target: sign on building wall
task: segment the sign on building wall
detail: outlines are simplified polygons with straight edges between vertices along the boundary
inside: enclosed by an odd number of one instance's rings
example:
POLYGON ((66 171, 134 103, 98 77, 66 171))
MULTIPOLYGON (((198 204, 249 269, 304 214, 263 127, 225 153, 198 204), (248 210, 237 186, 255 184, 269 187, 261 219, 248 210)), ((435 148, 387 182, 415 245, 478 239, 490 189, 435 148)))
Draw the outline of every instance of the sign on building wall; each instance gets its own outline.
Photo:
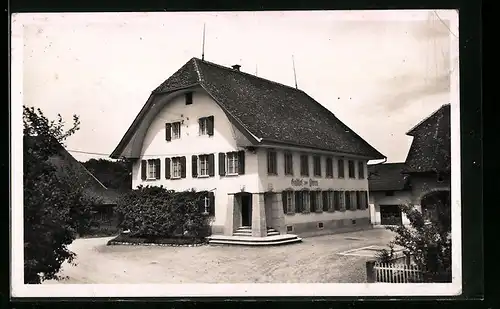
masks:
POLYGON ((305 186, 314 187, 319 186, 319 181, 311 179, 291 179, 291 185, 294 186, 301 186, 299 187, 305 186))

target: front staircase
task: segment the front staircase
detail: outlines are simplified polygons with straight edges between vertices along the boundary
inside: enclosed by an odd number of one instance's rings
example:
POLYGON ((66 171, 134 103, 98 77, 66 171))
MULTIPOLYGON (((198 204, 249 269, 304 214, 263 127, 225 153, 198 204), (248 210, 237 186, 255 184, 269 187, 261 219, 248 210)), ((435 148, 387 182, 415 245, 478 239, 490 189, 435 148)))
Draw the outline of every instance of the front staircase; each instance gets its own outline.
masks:
POLYGON ((251 227, 247 226, 241 226, 234 232, 232 236, 218 235, 213 235, 209 237, 209 244, 214 245, 235 245, 258 246, 268 246, 289 244, 301 242, 303 240, 296 235, 290 234, 281 234, 276 230, 270 227, 267 228, 267 236, 263 237, 258 237, 252 236, 252 232, 251 227))

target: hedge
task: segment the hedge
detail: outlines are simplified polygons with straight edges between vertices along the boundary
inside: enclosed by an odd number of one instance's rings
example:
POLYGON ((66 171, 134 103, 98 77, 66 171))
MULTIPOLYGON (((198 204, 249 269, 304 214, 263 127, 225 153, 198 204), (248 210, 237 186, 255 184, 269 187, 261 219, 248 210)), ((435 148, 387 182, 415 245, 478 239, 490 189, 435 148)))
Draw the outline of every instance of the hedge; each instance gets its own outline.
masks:
POLYGON ((129 230, 128 237, 135 238, 142 238, 150 240, 188 238, 203 238, 210 235, 210 224, 211 218, 204 211, 204 198, 208 196, 208 191, 201 191, 197 192, 193 190, 178 192, 161 187, 141 186, 125 195, 118 200, 116 211, 119 218, 119 222, 118 227, 124 230, 129 230))

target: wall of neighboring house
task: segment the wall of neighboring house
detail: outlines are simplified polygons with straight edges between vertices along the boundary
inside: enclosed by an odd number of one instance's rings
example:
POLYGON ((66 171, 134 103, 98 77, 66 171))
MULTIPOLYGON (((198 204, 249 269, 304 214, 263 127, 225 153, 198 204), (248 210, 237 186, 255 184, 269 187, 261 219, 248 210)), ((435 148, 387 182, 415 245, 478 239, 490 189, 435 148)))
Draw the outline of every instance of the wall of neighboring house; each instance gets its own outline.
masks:
POLYGON ((412 174, 410 178, 412 197, 412 201, 414 205, 419 208, 421 204, 421 200, 425 195, 434 191, 451 191, 451 179, 449 176, 439 180, 437 174, 412 174))
MULTIPOLYGON (((311 191, 360 191, 368 193, 367 167, 366 160, 359 160, 343 156, 344 172, 344 177, 339 177, 339 169, 338 165, 340 157, 311 151, 299 151, 292 149, 272 149, 276 154, 276 163, 277 171, 276 175, 268 175, 268 149, 261 148, 257 150, 258 161, 259 189, 263 192, 272 192, 279 195, 283 191, 300 191, 305 189, 311 191), (285 151, 292 154, 293 175, 285 175, 285 151), (309 176, 301 176, 300 155, 308 155, 309 176), (314 161, 313 156, 320 156, 321 168, 321 176, 314 176, 314 161), (333 177, 326 177, 326 157, 332 158, 333 166, 333 177), (348 159, 354 161, 354 177, 349 177, 348 159), (358 162, 362 162, 363 168, 362 178, 360 178, 358 162)), ((362 209, 350 210, 324 211, 320 210, 303 213, 297 212, 285 214, 285 224, 291 233, 303 235, 317 235, 340 231, 354 230, 370 226, 370 215, 368 207, 362 209), (321 223, 322 227, 317 225, 321 223)), ((278 199, 282 204, 282 199, 278 199)))
POLYGON ((222 233, 226 217, 228 200, 228 193, 234 193, 244 190, 251 193, 258 192, 259 188, 257 178, 257 156, 248 151, 245 152, 245 175, 225 176, 219 176, 219 164, 218 153, 242 150, 238 146, 249 141, 232 125, 224 112, 210 96, 203 92, 199 91, 193 93, 193 103, 186 106, 186 100, 183 94, 176 97, 167 103, 151 123, 145 137, 141 153, 141 159, 135 162, 133 169, 133 187, 140 185, 163 186, 169 189, 180 191, 194 189, 198 191, 214 189, 215 201, 215 219, 212 225, 213 233, 222 233), (204 154, 214 154, 214 177, 192 177, 192 155, 201 155, 204 154), (177 157, 186 156, 186 177, 178 179, 166 179, 165 172, 165 158, 177 157), (141 180, 141 160, 152 159, 160 159, 160 179, 141 180), (199 134, 198 118, 214 116, 214 132, 213 136, 199 134), (177 121, 181 122, 181 135, 179 139, 166 140, 166 123, 172 123, 177 121))
MULTIPOLYGON (((370 192, 370 217, 371 223, 375 226, 381 226, 381 205, 404 205, 412 203, 412 195, 410 190, 406 190, 404 191, 391 191, 393 195, 387 196, 386 191, 374 191, 370 192)), ((409 224, 408 219, 404 213, 401 213, 402 219, 402 224, 409 224)))

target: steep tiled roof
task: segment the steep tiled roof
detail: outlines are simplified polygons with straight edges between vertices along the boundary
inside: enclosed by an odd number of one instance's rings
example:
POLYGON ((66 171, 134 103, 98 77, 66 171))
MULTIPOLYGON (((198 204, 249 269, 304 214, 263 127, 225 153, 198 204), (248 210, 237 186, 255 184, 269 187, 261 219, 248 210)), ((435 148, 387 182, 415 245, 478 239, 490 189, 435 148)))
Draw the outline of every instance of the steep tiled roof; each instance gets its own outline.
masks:
POLYGON ((393 191, 404 190, 408 188, 408 176, 403 174, 402 172, 405 166, 405 163, 384 163, 386 164, 368 165, 369 177, 368 178, 370 191, 393 191))
MULTIPOLYGON (((83 189, 84 195, 90 198, 96 198, 103 204, 115 204, 120 194, 114 190, 107 188, 78 161, 61 145, 58 150, 58 154, 48 158, 49 162, 53 164, 57 171, 59 176, 69 180, 73 186, 77 186, 83 189)), ((29 145, 34 145, 30 142, 38 143, 37 139, 31 138, 29 143, 25 143, 25 147, 29 147, 29 145)))
POLYGON ((446 104, 439 109, 408 132, 407 135, 413 136, 413 140, 406 160, 406 167, 404 171, 409 173, 428 172, 434 172, 449 173, 451 169, 451 149, 450 144, 451 140, 450 115, 451 117, 450 105, 446 104))
MULTIPOLYGON (((215 99, 231 120, 250 133, 255 139, 254 143, 280 143, 363 156, 373 159, 381 159, 386 158, 343 123, 327 109, 301 90, 258 77, 253 75, 196 58, 192 58, 182 67, 158 87, 154 90, 152 95, 171 92, 183 88, 200 85, 215 99)), ((139 114, 111 156, 117 157, 129 141, 138 123, 143 120, 139 114)), ((142 113, 146 113, 144 107, 142 113)))

